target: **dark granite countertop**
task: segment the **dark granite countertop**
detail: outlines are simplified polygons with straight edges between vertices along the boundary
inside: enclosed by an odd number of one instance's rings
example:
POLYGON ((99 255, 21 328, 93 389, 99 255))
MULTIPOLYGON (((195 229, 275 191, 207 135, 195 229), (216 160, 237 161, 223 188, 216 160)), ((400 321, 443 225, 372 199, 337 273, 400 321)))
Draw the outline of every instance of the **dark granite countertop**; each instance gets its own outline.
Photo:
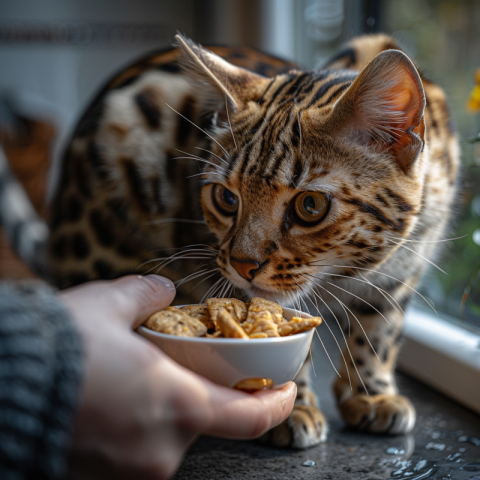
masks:
POLYGON ((174 477, 175 480, 214 479, 286 479, 359 480, 384 480, 393 478, 415 480, 480 480, 480 416, 422 384, 401 374, 397 374, 400 391, 411 399, 417 409, 417 422, 413 432, 407 436, 389 437, 361 434, 345 429, 336 409, 331 389, 335 374, 319 343, 315 341, 313 353, 316 374, 314 385, 324 413, 329 421, 330 433, 325 443, 304 451, 275 449, 253 442, 235 441, 202 437, 191 447, 174 477), (314 466, 304 466, 303 462, 310 461, 316 462, 314 466))

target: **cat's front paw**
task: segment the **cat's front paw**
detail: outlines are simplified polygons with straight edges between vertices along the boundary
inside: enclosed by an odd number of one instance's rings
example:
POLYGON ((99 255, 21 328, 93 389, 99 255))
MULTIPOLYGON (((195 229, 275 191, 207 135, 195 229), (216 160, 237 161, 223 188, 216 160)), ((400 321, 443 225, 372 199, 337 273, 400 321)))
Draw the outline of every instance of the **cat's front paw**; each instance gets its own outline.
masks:
POLYGON ((325 441, 328 431, 328 427, 326 421, 322 412, 316 406, 295 405, 289 417, 282 423, 265 434, 261 440, 274 446, 287 448, 286 447, 302 449, 311 447, 325 441))
POLYGON ((415 410, 412 404, 406 397, 399 395, 372 395, 358 394, 351 397, 346 401, 338 406, 341 413, 347 424, 361 431, 394 435, 409 433, 414 427, 416 416, 415 410))

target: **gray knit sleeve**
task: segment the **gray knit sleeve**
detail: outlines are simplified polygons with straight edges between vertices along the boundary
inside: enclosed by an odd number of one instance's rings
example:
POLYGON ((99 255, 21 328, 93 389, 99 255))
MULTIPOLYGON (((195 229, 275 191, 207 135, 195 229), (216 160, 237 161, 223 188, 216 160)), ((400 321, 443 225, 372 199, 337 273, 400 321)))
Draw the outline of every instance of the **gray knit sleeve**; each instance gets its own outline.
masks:
POLYGON ((40 282, 0 283, 0 480, 47 479, 62 478, 65 473, 65 457, 71 432, 80 389, 82 366, 82 354, 80 338, 66 310, 50 288, 40 282))

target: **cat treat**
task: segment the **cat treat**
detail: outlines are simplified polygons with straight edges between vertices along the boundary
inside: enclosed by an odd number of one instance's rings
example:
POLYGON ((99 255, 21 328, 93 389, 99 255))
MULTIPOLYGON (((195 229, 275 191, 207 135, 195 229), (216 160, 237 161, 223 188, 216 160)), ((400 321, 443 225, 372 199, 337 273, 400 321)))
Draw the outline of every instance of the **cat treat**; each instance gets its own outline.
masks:
POLYGON ((221 307, 218 312, 217 319, 217 324, 224 337, 231 338, 241 338, 248 339, 249 337, 245 331, 241 326, 225 308, 221 307))
POLYGON ((287 336, 300 333, 319 326, 323 320, 319 317, 305 318, 294 317, 289 321, 284 318, 282 307, 274 302, 256 297, 247 304, 237 299, 225 298, 214 298, 207 300, 207 305, 189 305, 181 307, 170 307, 154 314, 143 324, 148 328, 159 332, 178 336, 197 337, 254 339, 287 336))
POLYGON ((146 327, 159 332, 180 336, 195 337, 206 335, 207 328, 201 321, 194 317, 187 314, 181 310, 175 307, 168 307, 167 309, 156 313, 149 317, 145 323, 146 327))
POLYGON ((278 328, 277 324, 273 320, 271 312, 267 310, 263 311, 249 312, 250 321, 245 323, 244 327, 247 332, 250 336, 252 338, 276 337, 280 336, 278 332, 278 328))
POLYGON ((247 307, 244 302, 237 299, 223 298, 212 298, 207 300, 207 308, 211 318, 214 323, 217 321, 217 316, 220 309, 223 308, 227 310, 230 315, 234 318, 234 320, 240 323, 244 321, 247 317, 247 307))
POLYGON ((235 389, 245 391, 243 392, 252 393, 258 391, 258 390, 269 389, 273 388, 274 383, 272 379, 262 378, 248 378, 250 379, 245 379, 237 383, 234 387, 235 389))
POLYGON ((192 317, 196 318, 202 322, 208 329, 214 329, 215 326, 211 318, 206 305, 187 305, 179 308, 181 311, 192 317))

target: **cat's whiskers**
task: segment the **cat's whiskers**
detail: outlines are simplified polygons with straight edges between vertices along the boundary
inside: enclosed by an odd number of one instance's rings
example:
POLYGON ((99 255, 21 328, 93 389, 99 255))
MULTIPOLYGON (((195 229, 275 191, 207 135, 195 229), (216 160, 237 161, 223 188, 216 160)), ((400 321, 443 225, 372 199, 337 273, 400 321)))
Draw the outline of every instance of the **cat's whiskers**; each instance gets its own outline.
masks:
MULTIPOLYGON (((364 299, 343 288, 333 283, 326 281, 326 280, 311 274, 306 273, 307 276, 322 280, 326 283, 337 288, 354 297, 363 302, 377 312, 387 323, 387 324, 391 324, 390 323, 386 317, 375 307, 367 301, 364 299)), ((343 277, 348 279, 351 277, 343 276, 343 277)))
MULTIPOLYGON (((338 377, 341 378, 341 376, 335 366, 319 333, 317 329, 315 329, 315 332, 325 352, 325 353, 338 377)), ((301 284, 300 286, 295 280, 295 284, 296 283, 298 288, 302 291, 303 295, 307 297, 312 304, 314 303, 307 293, 303 291, 301 284)), ((306 301, 303 301, 305 306, 307 309, 307 313, 309 313, 308 307, 305 302, 306 301)), ((311 352, 312 358, 312 368, 313 366, 313 355, 311 352)), ((317 312, 318 310, 318 305, 317 307, 317 312)), ((341 350, 340 348, 340 351, 342 354, 341 350)), ((337 344, 338 346, 338 341, 337 344)))
MULTIPOLYGON (((346 254, 331 256, 327 257, 319 258, 311 262, 307 262, 306 265, 311 266, 324 266, 324 265, 320 264, 315 263, 320 262, 330 260, 328 261, 340 258, 348 257, 352 255, 351 253, 346 253, 346 254)), ((363 248, 358 248, 357 251, 364 250, 372 247, 365 247, 363 248)), ((329 265, 325 265, 326 267, 327 266, 329 265)))
MULTIPOLYGON (((309 351, 311 358, 311 360, 310 364, 311 364, 314 375, 314 377, 316 377, 316 373, 314 365, 314 357, 313 353, 312 344, 310 344, 309 351)), ((318 333, 317 334, 318 336, 318 333)))
MULTIPOLYGON (((217 268, 211 269, 206 268, 205 269, 198 271, 198 270, 175 282, 174 283, 177 288, 186 283, 197 279, 212 272, 216 273, 221 269, 217 268)), ((206 265, 204 264, 198 267, 199 268, 203 267, 206 265)))
POLYGON ((182 260, 191 260, 208 259, 216 257, 212 252, 197 250, 193 250, 191 251, 185 251, 179 252, 163 259, 163 262, 162 262, 156 266, 160 269, 163 268, 167 265, 175 261, 182 260))
POLYGON ((226 298, 227 296, 228 291, 230 290, 230 283, 228 279, 226 277, 221 291, 219 295, 220 298, 226 298))
MULTIPOLYGON (((334 297, 337 302, 353 316, 359 325, 364 334, 367 341, 378 360, 379 359, 378 355, 371 343, 369 338, 358 319, 344 303, 327 289, 319 284, 319 287, 334 297)), ((354 367, 361 382, 363 387, 368 395, 368 390, 359 371, 355 362, 350 352, 351 359, 354 367)), ((347 347, 348 349, 348 345, 346 342, 347 347)), ((347 370, 348 372, 348 367, 347 370)))
POLYGON ((366 279, 360 274, 361 279, 344 275, 337 274, 324 272, 322 270, 322 275, 325 275, 339 277, 367 284, 372 287, 376 289, 390 304, 393 308, 402 313, 405 313, 401 307, 394 297, 383 289, 375 285, 366 279), (390 297, 390 299, 386 297, 390 297), (391 302, 395 302, 395 304, 391 302))
POLYGON ((201 284, 209 279, 218 273, 222 269, 213 269, 211 270, 213 273, 199 282, 195 284, 192 288, 188 290, 188 294, 189 293, 195 289, 197 289, 201 284))
MULTIPOLYGON (((305 277, 304 275, 309 275, 313 276, 313 274, 310 274, 306 273, 304 274, 300 274, 305 280, 310 282, 315 286, 311 289, 314 293, 316 287, 321 287, 320 283, 314 281, 305 277)), ((349 334, 350 336, 350 330, 351 328, 349 315, 348 314, 342 303, 339 303, 343 310, 345 314, 345 316, 347 320, 349 334)), ((319 277, 314 277, 318 280, 323 280, 319 277)), ((321 299, 324 304, 325 302, 321 299)))
POLYGON ((202 298, 200 302, 201 303, 205 303, 205 300, 214 296, 214 292, 217 290, 218 286, 218 284, 224 280, 226 279, 223 277, 222 277, 216 281, 207 291, 202 298))
POLYGON ((136 268, 139 269, 145 265, 154 262, 160 262, 144 273, 148 273, 156 268, 158 272, 167 265, 173 261, 189 259, 190 260, 208 260, 217 256, 218 252, 208 245, 197 244, 184 247, 179 251, 167 257, 159 257, 146 261, 136 268), (203 248, 196 248, 201 247, 203 248))
POLYGON ((219 298, 225 298, 226 296, 226 292, 227 292, 229 288, 229 284, 228 279, 225 278, 225 282, 224 282, 222 287, 218 295, 219 298))
POLYGON ((185 177, 186 178, 192 178, 200 176, 215 175, 216 175, 222 178, 225 178, 225 174, 221 173, 213 172, 201 172, 196 174, 195 174, 185 177))
MULTIPOLYGON (((350 349, 343 329, 337 317, 333 311, 327 303, 316 290, 311 290, 314 294, 325 306, 330 312, 336 322, 344 340, 347 351, 353 365, 361 381, 365 388, 366 388, 362 378, 356 364, 350 349)), ((351 378, 347 364, 346 359, 344 355, 340 345, 336 337, 333 332, 328 325, 324 317, 323 320, 327 326, 331 333, 340 351, 342 358, 344 362, 349 382, 350 388, 353 391, 352 383, 351 378)), ((339 302, 345 313, 348 323, 350 332, 350 320, 348 315, 342 302, 339 302)))
POLYGON ((198 248, 200 247, 207 251, 217 254, 219 253, 219 250, 215 248, 210 245, 206 244, 200 244, 192 244, 185 247, 181 247, 184 249, 189 249, 198 248))
POLYGON ((204 303, 206 299, 214 297, 222 298, 230 291, 231 283, 228 279, 222 276, 219 280, 212 285, 202 298, 200 303, 204 303))
POLYGON ((308 296, 304 290, 303 289, 301 285, 300 286, 294 277, 293 280, 297 287, 302 293, 303 294, 298 296, 300 306, 303 301, 303 304, 305 308, 305 312, 309 314, 310 314, 308 306, 305 301, 303 297, 308 296))
POLYGON ((395 298, 395 297, 385 290, 380 287, 379 287, 371 282, 361 274, 358 275, 361 277, 361 280, 354 277, 346 277, 353 279, 357 281, 361 281, 362 280, 374 288, 389 302, 392 307, 404 315, 405 313, 403 309, 395 298))
POLYGON ((297 312, 299 312, 300 315, 302 311, 302 309, 300 301, 300 295, 295 295, 295 293, 292 293, 294 300, 295 304, 295 308, 297 312))
POLYGON ((156 267, 155 274, 159 274, 166 266, 174 261, 179 260, 190 260, 188 261, 197 260, 206 260, 211 258, 209 257, 202 257, 184 256, 186 257, 172 259, 172 260, 167 262, 163 262, 155 267, 154 267, 148 271, 152 271, 156 267))
POLYGON ((175 150, 188 156, 182 157, 176 157, 169 159, 172 160, 184 159, 189 160, 194 160, 198 162, 202 162, 211 166, 215 168, 219 174, 220 173, 224 174, 226 173, 225 169, 215 163, 203 158, 178 149, 175 150))
POLYGON ((326 281, 326 283, 339 289, 363 302, 374 310, 385 320, 387 324, 391 324, 390 323, 386 317, 374 306, 362 298, 343 288, 342 288, 335 284, 330 282, 326 281))
MULTIPOLYGON (((324 267, 333 267, 342 269, 346 268, 349 269, 362 270, 370 273, 382 275, 392 279, 407 287, 409 289, 421 297, 434 312, 438 316, 437 312, 431 303, 419 292, 414 288, 397 278, 380 271, 366 268, 358 267, 346 264, 344 265, 336 265, 332 264, 316 263, 317 262, 322 262, 339 258, 351 255, 349 254, 334 257, 319 259, 305 264, 309 266, 324 267)), ((354 277, 347 277, 350 279, 354 279, 354 277)))
POLYGON ((211 135, 192 121, 183 115, 168 104, 166 103, 167 107, 168 107, 191 124, 198 129, 207 136, 219 146, 222 150, 225 153, 226 157, 230 159, 230 156, 225 148, 211 135))
POLYGON ((292 296, 292 291, 288 290, 281 290, 282 297, 282 301, 285 302, 285 297, 287 296, 288 298, 286 301, 287 302, 282 304, 285 305, 290 308, 294 308, 298 311, 295 307, 294 305, 295 301, 295 296, 292 296))
MULTIPOLYGON (((332 315, 337 324, 342 335, 348 352, 353 363, 354 363, 354 360, 347 342, 345 335, 338 319, 326 302, 322 299, 320 294, 313 289, 311 292, 314 296, 316 306, 319 313, 320 309, 318 305, 317 298, 325 305, 332 315)), ((328 323, 326 319, 322 317, 322 319, 333 338, 339 350, 344 363, 348 378, 350 387, 352 391, 352 384, 350 375, 345 356, 341 347, 336 337, 328 323)), ((341 375, 339 374, 339 375, 341 379, 341 375)))
POLYGON ((397 278, 380 271, 376 270, 369 269, 361 267, 348 266, 328 265, 328 266, 340 268, 346 268, 366 271, 375 274, 383 275, 396 281, 403 285, 421 297, 434 312, 438 317, 438 313, 430 302, 419 292, 414 288, 402 281, 397 278))
POLYGON ((238 151, 238 147, 237 144, 233 131, 230 119, 230 117, 228 108, 228 104, 227 95, 225 92, 225 104, 227 117, 229 126, 233 141, 234 141, 236 151, 238 151))
POLYGON ((325 291, 337 300, 337 302, 343 306, 352 316, 356 321, 363 333, 370 347, 377 358, 380 362, 380 359, 369 338, 364 328, 361 323, 356 316, 347 305, 343 302, 325 287, 319 284, 317 284, 318 287, 325 291))
POLYGON ((288 306, 293 308, 293 301, 291 296, 290 291, 282 291, 282 296, 285 296, 285 293, 288 297, 288 302, 287 304, 288 306))
MULTIPOLYGON (((145 262, 138 266, 137 269, 138 270, 143 266, 149 263, 156 262, 160 262, 149 269, 142 274, 146 275, 153 270, 160 267, 160 269, 164 267, 162 266, 161 265, 161 261, 165 261, 171 258, 172 257, 158 257, 160 258, 153 259, 145 262)), ((172 260, 172 261, 184 259, 193 260, 204 260, 212 258, 209 256, 203 256, 195 257, 189 256, 191 257, 180 258, 176 258, 172 260)), ((159 271, 161 270, 157 270, 157 272, 159 271)))
MULTIPOLYGON (((208 245, 198 244, 194 244, 179 248, 165 248, 161 251, 170 250, 181 250, 171 255, 178 255, 185 252, 197 252, 208 253, 213 255, 217 255, 218 251, 208 245), (192 248, 194 247, 203 247, 201 248, 192 248)), ((167 257, 161 257, 149 260, 141 264, 141 266, 158 260, 162 260, 171 258, 171 256, 167 257)))
POLYGON ((211 151, 207 149, 199 147, 195 147, 195 149, 197 149, 203 151, 212 155, 215 157, 227 166, 229 166, 228 162, 224 159, 219 156, 211 151))
POLYGON ((417 252, 406 246, 403 243, 397 242, 391 239, 387 240, 415 254, 420 258, 427 262, 438 270, 446 275, 448 275, 448 273, 446 272, 433 262, 417 252))
POLYGON ((228 286, 224 294, 226 298, 231 298, 231 292, 232 292, 234 287, 233 286, 230 281, 228 284, 228 286))
POLYGON ((286 292, 290 300, 290 304, 295 311, 299 314, 301 313, 301 310, 297 307, 296 302, 297 298, 295 296, 292 291, 287 290, 286 292))

